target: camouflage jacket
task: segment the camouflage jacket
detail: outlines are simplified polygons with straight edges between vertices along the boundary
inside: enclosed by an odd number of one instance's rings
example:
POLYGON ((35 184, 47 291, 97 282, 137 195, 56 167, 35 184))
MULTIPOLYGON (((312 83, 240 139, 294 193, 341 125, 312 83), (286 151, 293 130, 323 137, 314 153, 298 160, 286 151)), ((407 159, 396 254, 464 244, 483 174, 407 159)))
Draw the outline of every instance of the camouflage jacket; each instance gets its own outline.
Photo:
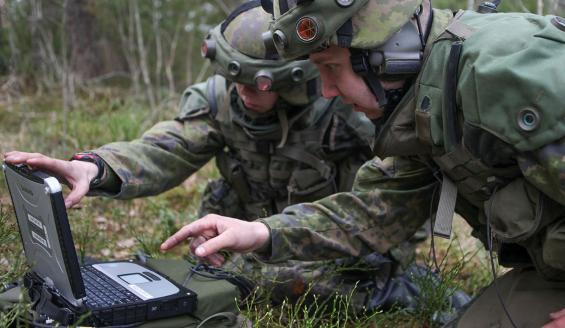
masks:
POLYGON ((547 278, 565 280, 565 261, 561 255, 565 250, 565 122, 565 92, 558 89, 565 84, 563 76, 557 69, 565 60, 565 34, 551 22, 552 18, 523 14, 481 15, 465 11, 454 19, 451 12, 435 10, 430 40, 426 48, 423 68, 414 85, 382 126, 375 140, 375 153, 385 160, 374 159, 363 166, 358 173, 352 192, 338 193, 316 202, 290 206, 280 214, 262 220, 271 230, 270 251, 263 250, 260 255, 267 261, 273 262, 291 259, 312 260, 332 257, 359 256, 376 250, 382 253, 411 236, 418 227, 436 211, 442 178, 451 178, 459 190, 455 211, 462 215, 474 229, 474 235, 486 241, 486 224, 489 219, 502 261, 511 266, 533 264, 547 278), (455 84, 449 85, 446 68, 455 42, 463 42, 462 52, 455 59, 455 84), (451 121, 446 114, 449 108, 454 109, 451 121), (448 137, 455 127, 460 129, 455 131, 456 138, 448 137), (455 106, 446 103, 451 95, 455 106))
POLYGON ((158 194, 179 184, 209 161, 215 157, 221 174, 236 190, 242 202, 250 204, 249 212, 257 218, 269 213, 279 213, 285 206, 301 201, 312 201, 341 190, 350 190, 356 170, 371 156, 369 144, 374 133, 374 127, 371 122, 335 98, 329 100, 320 98, 307 107, 292 107, 279 98, 272 111, 264 114, 255 114, 245 109, 234 88, 228 86, 221 76, 213 76, 208 82, 191 86, 184 92, 180 105, 180 110, 177 119, 158 123, 139 138, 130 142, 117 142, 105 145, 93 151, 104 160, 108 172, 96 189, 90 191, 91 195, 100 194, 121 199, 125 199, 158 194), (274 203, 280 209, 268 210, 255 206, 274 203), (282 125, 281 120, 288 122, 282 125))

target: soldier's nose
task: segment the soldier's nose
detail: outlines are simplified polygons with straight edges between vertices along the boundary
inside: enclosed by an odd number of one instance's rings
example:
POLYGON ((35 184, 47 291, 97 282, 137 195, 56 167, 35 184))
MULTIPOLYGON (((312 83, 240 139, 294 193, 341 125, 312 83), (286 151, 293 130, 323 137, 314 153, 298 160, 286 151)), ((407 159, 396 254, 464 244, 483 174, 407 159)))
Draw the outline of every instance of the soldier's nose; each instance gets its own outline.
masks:
POLYGON ((340 95, 339 91, 335 86, 334 84, 330 83, 324 83, 324 81, 322 81, 322 96, 325 98, 332 98, 340 95))

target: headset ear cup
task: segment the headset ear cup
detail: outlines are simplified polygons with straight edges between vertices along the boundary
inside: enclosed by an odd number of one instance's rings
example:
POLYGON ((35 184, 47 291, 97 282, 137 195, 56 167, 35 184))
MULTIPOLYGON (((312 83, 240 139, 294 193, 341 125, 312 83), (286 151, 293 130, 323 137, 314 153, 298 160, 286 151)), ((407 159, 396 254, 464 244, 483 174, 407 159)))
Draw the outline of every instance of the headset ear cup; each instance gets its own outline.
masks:
POLYGON ((266 12, 272 15, 273 13, 273 4, 272 0, 261 0, 261 6, 265 12, 266 12))

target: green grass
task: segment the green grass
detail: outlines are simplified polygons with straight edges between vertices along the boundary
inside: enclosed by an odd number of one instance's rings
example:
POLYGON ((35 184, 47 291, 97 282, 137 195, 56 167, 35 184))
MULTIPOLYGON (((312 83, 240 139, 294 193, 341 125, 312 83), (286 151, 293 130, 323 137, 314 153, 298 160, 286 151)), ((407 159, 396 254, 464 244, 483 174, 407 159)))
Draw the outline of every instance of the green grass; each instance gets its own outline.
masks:
MULTIPOLYGON (((176 100, 163 105, 154 113, 143 103, 117 90, 102 89, 92 91, 79 99, 77 108, 63 112, 59 97, 22 97, 15 103, 0 107, 0 153, 13 149, 42 153, 59 158, 69 158, 74 152, 93 148, 112 141, 130 140, 138 136, 158 120, 175 117, 176 100)), ((475 240, 470 237, 470 228, 460 219, 456 219, 454 239, 450 242, 436 239, 436 255, 443 280, 439 286, 433 278, 422 277, 418 280, 424 295, 416 311, 395 310, 368 314, 354 314, 351 310, 351 297, 346 295, 324 302, 307 303, 305 297, 294 304, 287 303, 274 307, 258 300, 241 304, 242 312, 260 327, 427 327, 436 325, 432 320, 438 311, 445 309, 444 298, 455 288, 460 288, 474 295, 490 281, 486 254, 475 240)), ((157 248, 163 240, 182 225, 196 218, 199 196, 208 180, 218 177, 218 171, 211 162, 195 175, 179 186, 158 196, 128 201, 119 201, 103 198, 86 198, 79 207, 69 210, 69 217, 79 258, 85 260, 91 257, 103 260, 131 258, 138 250, 157 257, 181 257, 187 254, 186 247, 162 255, 157 248)), ((20 278, 26 269, 19 236, 3 175, 0 175, 0 283, 12 282, 20 278)), ((4 327, 26 309, 24 304, 9 312, 0 312, 0 327, 4 327)), ((432 266, 428 241, 418 248, 418 262, 432 266)))

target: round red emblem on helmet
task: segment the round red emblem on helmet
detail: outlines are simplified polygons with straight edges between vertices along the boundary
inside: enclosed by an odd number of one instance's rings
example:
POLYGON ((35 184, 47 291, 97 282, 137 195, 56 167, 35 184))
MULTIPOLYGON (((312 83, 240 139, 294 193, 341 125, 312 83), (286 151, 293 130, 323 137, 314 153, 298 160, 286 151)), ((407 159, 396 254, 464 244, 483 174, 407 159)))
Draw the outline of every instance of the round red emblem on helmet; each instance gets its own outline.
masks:
POLYGON ((296 32, 298 36, 302 41, 309 42, 315 39, 318 35, 318 25, 314 19, 310 17, 301 17, 297 23, 296 28, 296 32))

